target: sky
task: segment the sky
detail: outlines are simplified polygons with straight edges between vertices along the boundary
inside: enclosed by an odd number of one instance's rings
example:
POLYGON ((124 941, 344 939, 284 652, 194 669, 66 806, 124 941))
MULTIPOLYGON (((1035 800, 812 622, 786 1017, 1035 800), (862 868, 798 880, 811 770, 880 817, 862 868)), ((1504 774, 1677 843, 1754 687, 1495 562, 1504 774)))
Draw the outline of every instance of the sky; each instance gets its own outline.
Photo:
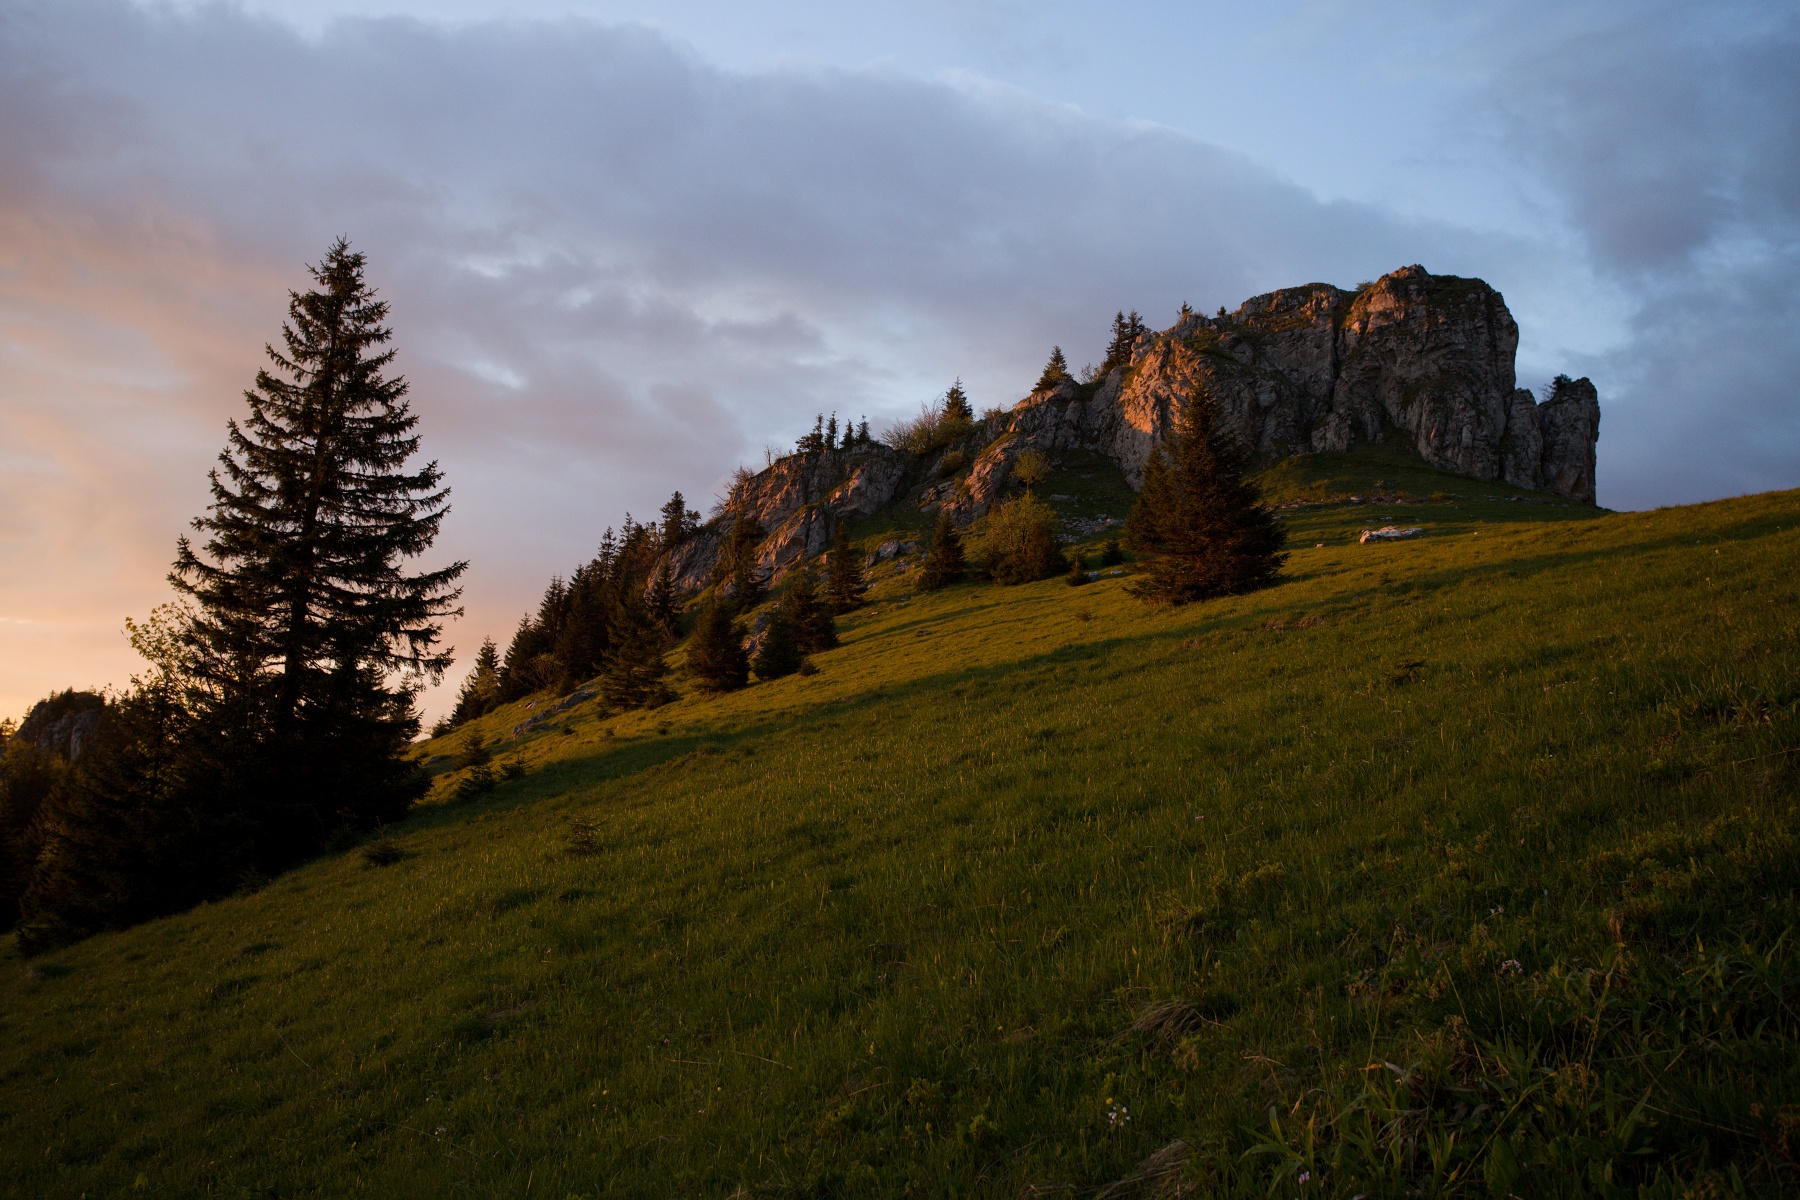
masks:
POLYGON ((1520 384, 1539 388, 1558 372, 1592 377, 1601 393, 1600 502, 1628 510, 1800 485, 1800 6, 1785 3, 1281 2, 1250 4, 900 0, 881 6, 788 2, 412 2, 0 0, 0 716, 18 716, 53 688, 123 686, 140 669, 122 627, 166 600, 175 540, 208 503, 207 474, 309 262, 347 235, 385 300, 425 445, 452 485, 452 509, 430 563, 468 559, 464 616, 447 631, 461 661, 422 706, 441 715, 482 636, 504 641, 550 579, 591 557, 605 527, 652 514, 675 488, 705 510, 733 467, 790 445, 820 411, 890 423, 962 378, 978 408, 1017 402, 1056 343, 1078 364, 1100 358, 1113 311, 1136 308, 1160 329, 1185 301, 1205 310, 1315 279, 1349 286, 1406 264, 1485 279, 1501 290, 1521 327, 1520 384))

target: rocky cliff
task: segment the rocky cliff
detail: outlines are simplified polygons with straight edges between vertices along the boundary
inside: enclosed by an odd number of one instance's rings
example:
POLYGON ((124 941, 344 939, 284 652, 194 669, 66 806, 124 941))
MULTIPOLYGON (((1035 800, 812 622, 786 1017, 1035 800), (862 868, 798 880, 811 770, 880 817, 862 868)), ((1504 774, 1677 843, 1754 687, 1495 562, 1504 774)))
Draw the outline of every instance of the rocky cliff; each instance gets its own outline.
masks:
POLYGON ((1187 311, 1171 329, 1138 337, 1127 363, 1086 384, 1067 378, 1029 395, 1004 415, 977 424, 954 443, 929 456, 913 456, 882 446, 788 456, 737 486, 725 516, 675 553, 676 576, 687 589, 705 586, 729 521, 749 516, 770 532, 758 556, 773 577, 826 548, 838 522, 871 515, 910 489, 922 508, 945 508, 961 523, 976 519, 997 500, 1019 454, 1028 449, 1098 451, 1116 461, 1133 487, 1140 487, 1148 455, 1168 436, 1182 403, 1199 389, 1214 397, 1227 424, 1260 460, 1400 439, 1434 467, 1594 503, 1599 404, 1591 382, 1560 377, 1543 403, 1515 383, 1514 361, 1519 331, 1500 294, 1480 280, 1432 275, 1415 264, 1353 291, 1315 283, 1253 297, 1232 313, 1208 317, 1187 311))

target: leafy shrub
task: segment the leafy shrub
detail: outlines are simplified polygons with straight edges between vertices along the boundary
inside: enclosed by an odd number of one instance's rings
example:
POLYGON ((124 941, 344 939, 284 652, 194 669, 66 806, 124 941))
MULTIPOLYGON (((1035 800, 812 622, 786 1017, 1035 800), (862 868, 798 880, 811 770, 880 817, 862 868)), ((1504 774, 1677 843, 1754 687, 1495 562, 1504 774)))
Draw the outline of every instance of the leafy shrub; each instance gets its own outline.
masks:
POLYGON ((1052 577, 1067 570, 1067 562, 1058 548, 1053 530, 1054 512, 1048 505, 1029 494, 1003 500, 971 526, 967 536, 967 551, 988 577, 1001 584, 1019 584, 1052 577))

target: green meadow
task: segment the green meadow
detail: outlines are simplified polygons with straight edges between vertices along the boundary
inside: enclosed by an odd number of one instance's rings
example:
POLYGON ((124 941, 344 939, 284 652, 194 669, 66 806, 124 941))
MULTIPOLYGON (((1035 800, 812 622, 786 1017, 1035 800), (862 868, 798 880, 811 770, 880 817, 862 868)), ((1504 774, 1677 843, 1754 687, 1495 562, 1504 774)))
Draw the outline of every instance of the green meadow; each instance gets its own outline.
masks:
MULTIPOLYGON (((1800 1192, 1800 850, 1800 491, 1622 515, 1450 476, 1381 454, 1295 459, 1264 476, 1292 534, 1284 582, 1262 593, 1175 609, 1147 609, 1120 576, 915 594, 889 573, 810 674, 616 716, 588 700, 514 739, 510 731, 557 697, 509 706, 474 725, 524 775, 470 799, 449 761, 464 732, 419 748, 436 774, 432 796, 402 825, 235 898, 28 960, 0 940, 0 1194, 12 1196, 1281 1196, 1775 1196, 1800 1192), (1421 525, 1418 539, 1359 546, 1361 528, 1421 525)), ((1119 502, 1103 479, 1056 478, 1044 487, 1078 510, 1119 502)))

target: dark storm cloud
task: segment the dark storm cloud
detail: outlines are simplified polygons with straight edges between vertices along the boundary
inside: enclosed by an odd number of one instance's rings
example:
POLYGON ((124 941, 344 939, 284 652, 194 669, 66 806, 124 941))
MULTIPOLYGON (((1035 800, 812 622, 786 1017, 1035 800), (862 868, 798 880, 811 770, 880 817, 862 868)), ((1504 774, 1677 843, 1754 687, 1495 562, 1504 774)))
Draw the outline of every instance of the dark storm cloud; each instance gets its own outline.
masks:
POLYGON ((1632 507, 1800 485, 1800 302, 1794 282, 1800 275, 1800 16, 1789 6, 1725 5, 1699 7, 1633 5, 1580 16, 1577 29, 1559 21, 1527 40, 1499 77, 1494 99, 1504 116, 1507 139, 1583 239, 1596 269, 1634 302, 1629 339, 1592 364, 1609 392, 1602 437, 1602 499, 1632 507))

